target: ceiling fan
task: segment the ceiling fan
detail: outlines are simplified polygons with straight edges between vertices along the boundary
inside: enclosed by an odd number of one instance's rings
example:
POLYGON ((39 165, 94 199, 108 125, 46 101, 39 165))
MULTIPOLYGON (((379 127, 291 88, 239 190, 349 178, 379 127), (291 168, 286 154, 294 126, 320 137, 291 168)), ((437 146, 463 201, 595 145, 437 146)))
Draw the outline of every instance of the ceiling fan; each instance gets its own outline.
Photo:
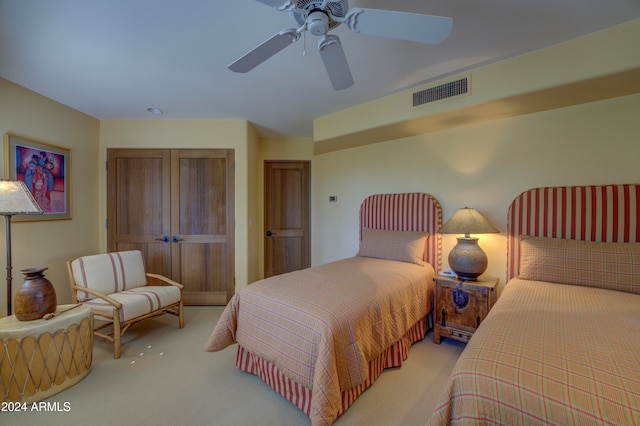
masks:
POLYGON ((318 49, 334 90, 341 90, 350 87, 354 82, 340 39, 335 35, 327 32, 344 23, 352 32, 368 34, 429 44, 439 44, 451 34, 452 21, 449 17, 365 8, 348 9, 348 0, 255 0, 279 11, 288 12, 298 28, 283 29, 228 66, 232 72, 245 73, 251 70, 289 45, 296 42, 305 30, 319 38, 318 49))

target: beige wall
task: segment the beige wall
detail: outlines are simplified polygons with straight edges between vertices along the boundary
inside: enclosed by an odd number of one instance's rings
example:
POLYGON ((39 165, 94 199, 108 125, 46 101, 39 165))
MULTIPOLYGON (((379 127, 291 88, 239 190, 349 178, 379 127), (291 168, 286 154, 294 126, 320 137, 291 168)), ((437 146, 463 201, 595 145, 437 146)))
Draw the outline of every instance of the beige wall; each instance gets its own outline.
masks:
POLYGON ((465 73, 434 82, 314 119, 315 153, 410 136, 484 121, 488 121, 580 103, 640 92, 640 59, 637 42, 640 38, 640 19, 544 49, 471 70, 465 73), (469 83, 469 94, 413 107, 413 92, 467 76, 469 83))
MULTIPOLYGON (((13 293, 23 283, 23 276, 19 271, 28 267, 44 266, 50 268, 45 273, 55 287, 59 304, 71 302, 65 262, 80 255, 97 252, 100 248, 98 240, 98 173, 98 151, 99 121, 81 113, 0 78, 0 131, 3 135, 8 133, 71 149, 71 196, 73 220, 25 222, 13 222, 11 230, 12 241, 13 293)), ((3 223, 0 233, 1 244, 0 253, 2 275, 0 287, 0 316, 6 315, 5 260, 5 227, 3 223)), ((5 177, 4 149, 2 153, 2 177, 5 177)))
MULTIPOLYGON (((352 255, 358 251, 358 206, 367 195, 377 193, 421 191, 432 194, 442 203, 445 222, 459 208, 467 206, 477 209, 502 231, 500 235, 495 234, 480 236, 480 244, 488 254, 489 264, 487 272, 504 280, 506 261, 506 220, 508 204, 520 193, 532 187, 609 183, 640 182, 640 119, 640 94, 468 126, 319 155, 313 160, 313 217, 312 242, 313 265, 352 255), (338 203, 328 203, 329 195, 338 195, 338 203)), ((455 236, 445 235, 443 239, 444 264, 447 268, 446 256, 455 243, 455 236)))
MULTIPOLYGON (((248 260, 257 257, 257 252, 249 250, 250 246, 256 239, 256 228, 252 225, 257 219, 254 211, 250 211, 249 207, 257 205, 256 181, 257 177, 254 172, 257 161, 255 151, 258 141, 253 129, 245 120, 224 121, 204 120, 193 121, 187 120, 176 121, 172 120, 110 120, 101 122, 100 131, 100 141, 99 164, 105 164, 107 148, 222 148, 235 150, 235 250, 236 288, 247 286, 250 277, 258 276, 257 265, 248 260), (248 147, 252 147, 251 154, 248 147)), ((100 223, 106 223, 106 173, 99 173, 98 190, 100 195, 99 204, 100 223)), ((106 229, 101 226, 99 235, 100 239, 100 247, 106 247, 106 229)))

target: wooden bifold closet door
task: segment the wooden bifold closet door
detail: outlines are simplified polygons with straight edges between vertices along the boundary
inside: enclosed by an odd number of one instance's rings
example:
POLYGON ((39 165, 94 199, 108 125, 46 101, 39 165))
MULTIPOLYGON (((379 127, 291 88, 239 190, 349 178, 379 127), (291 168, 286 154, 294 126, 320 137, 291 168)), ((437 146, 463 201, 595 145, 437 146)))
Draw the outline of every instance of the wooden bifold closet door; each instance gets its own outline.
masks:
POLYGON ((110 149, 107 153, 107 207, 108 251, 140 249, 143 253, 147 271, 164 275, 183 284, 185 305, 225 305, 234 293, 234 150, 224 149, 110 149))

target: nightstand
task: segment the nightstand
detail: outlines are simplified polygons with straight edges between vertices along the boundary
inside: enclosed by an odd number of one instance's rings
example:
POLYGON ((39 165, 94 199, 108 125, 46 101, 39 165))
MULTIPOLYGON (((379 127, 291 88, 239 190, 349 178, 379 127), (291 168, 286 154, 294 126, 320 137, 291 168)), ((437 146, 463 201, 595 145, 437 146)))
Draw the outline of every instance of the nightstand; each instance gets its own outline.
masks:
POLYGON ((497 287, 499 279, 482 275, 475 281, 465 281, 454 277, 438 276, 434 279, 436 285, 435 298, 434 342, 439 344, 444 336, 467 343, 494 304, 497 298, 497 287))

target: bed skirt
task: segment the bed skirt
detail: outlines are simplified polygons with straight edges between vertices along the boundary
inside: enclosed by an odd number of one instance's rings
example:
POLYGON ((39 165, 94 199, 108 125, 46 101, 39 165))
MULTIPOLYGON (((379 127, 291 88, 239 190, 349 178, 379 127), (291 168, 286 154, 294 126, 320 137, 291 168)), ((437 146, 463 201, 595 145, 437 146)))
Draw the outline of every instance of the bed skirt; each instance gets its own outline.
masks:
MULTIPOLYGON (((312 404, 312 390, 295 382, 287 377, 273 364, 249 352, 242 346, 238 345, 236 360, 236 366, 241 370, 258 376, 269 386, 300 409, 308 416, 310 416, 312 404)), ((378 377, 385 368, 400 367, 408 355, 409 349, 412 344, 424 338, 426 331, 426 322, 424 317, 416 323, 401 339, 377 357, 369 362, 369 377, 361 384, 350 389, 343 391, 341 397, 342 401, 336 417, 345 412, 355 401, 378 377)))

